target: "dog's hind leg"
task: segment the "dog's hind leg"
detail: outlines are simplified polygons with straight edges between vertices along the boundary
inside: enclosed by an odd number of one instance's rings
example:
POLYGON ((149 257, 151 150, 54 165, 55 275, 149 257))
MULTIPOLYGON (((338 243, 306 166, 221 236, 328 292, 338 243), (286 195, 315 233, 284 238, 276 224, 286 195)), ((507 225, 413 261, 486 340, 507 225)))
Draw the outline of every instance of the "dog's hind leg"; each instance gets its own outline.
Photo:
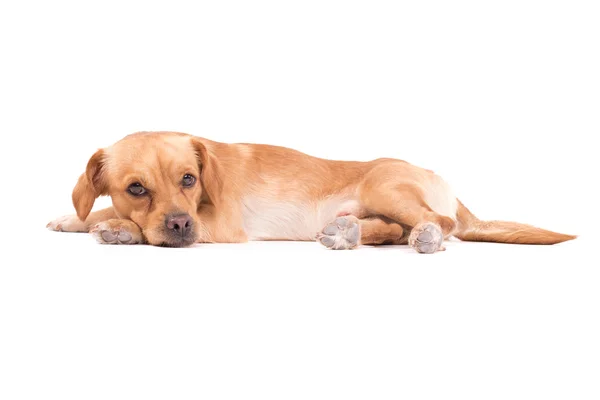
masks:
POLYGON ((452 218, 438 214, 430 209, 426 204, 422 204, 415 196, 409 193, 397 192, 388 194, 379 198, 376 203, 368 205, 370 209, 404 225, 412 227, 408 240, 408 244, 420 253, 433 253, 444 249, 442 245, 443 239, 449 236, 455 231, 456 223, 452 218))
POLYGON ((327 248, 339 250, 344 249, 353 249, 361 245, 400 244, 406 244, 406 238, 404 234, 404 230, 401 225, 386 218, 376 217, 361 219, 351 215, 339 217, 325 226, 322 231, 317 234, 317 240, 327 248))
POLYGON ((453 218, 434 211, 433 206, 439 209, 453 211, 455 200, 441 179, 429 172, 422 170, 413 171, 409 174, 403 174, 406 170, 401 170, 396 174, 391 174, 390 170, 394 166, 387 166, 385 171, 374 171, 366 177, 359 189, 359 196, 361 205, 375 214, 380 214, 412 229, 408 239, 408 244, 420 253, 433 253, 444 249, 442 245, 443 239, 453 234, 456 229, 456 222, 453 218))

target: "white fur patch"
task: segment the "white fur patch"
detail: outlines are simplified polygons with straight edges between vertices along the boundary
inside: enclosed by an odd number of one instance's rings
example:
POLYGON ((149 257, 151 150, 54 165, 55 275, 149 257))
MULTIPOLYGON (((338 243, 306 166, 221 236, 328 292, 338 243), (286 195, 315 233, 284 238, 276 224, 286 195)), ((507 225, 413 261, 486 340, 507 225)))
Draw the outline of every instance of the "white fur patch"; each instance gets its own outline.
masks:
POLYGON ((75 215, 67 215, 58 218, 54 220, 47 224, 47 228, 51 230, 57 231, 70 232, 86 232, 88 231, 84 222, 83 222, 75 215))
POLYGON ((455 220, 458 207, 458 202, 450 187, 443 179, 436 175, 434 175, 428 185, 426 185, 424 193, 425 201, 433 211, 441 215, 447 216, 455 220))
POLYGON ((327 199, 313 202, 305 201, 276 202, 269 199, 252 196, 248 196, 242 200, 243 208, 243 220, 244 228, 249 240, 315 240, 317 233, 328 223, 335 219, 339 212, 352 211, 358 208, 358 203, 352 199, 333 196, 327 199))

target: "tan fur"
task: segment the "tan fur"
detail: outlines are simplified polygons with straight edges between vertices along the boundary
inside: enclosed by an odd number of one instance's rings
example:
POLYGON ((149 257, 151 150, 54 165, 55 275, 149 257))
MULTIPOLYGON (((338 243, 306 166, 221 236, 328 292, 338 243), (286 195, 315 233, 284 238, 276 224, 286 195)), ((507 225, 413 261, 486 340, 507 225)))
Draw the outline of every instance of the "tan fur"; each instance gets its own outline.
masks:
POLYGON ((385 218, 369 218, 359 220, 361 227, 361 235, 360 244, 369 245, 394 244, 407 244, 407 236, 403 227, 396 222, 385 218))
POLYGON ((464 240, 483 240, 516 243, 549 244, 575 238, 519 224, 479 221, 458 201, 446 183, 431 171, 414 166, 404 161, 386 158, 367 162, 337 161, 316 158, 291 149, 276 146, 253 144, 225 144, 176 132, 141 132, 126 137, 112 146, 98 151, 93 155, 73 191, 73 201, 78 217, 64 217, 49 224, 50 229, 67 230, 70 225, 75 230, 89 229, 110 219, 110 224, 101 225, 111 233, 104 236, 111 238, 123 229, 137 239, 140 234, 131 224, 138 226, 144 242, 157 245, 170 244, 164 234, 165 217, 171 213, 187 213, 193 218, 196 241, 201 242, 244 242, 248 240, 314 240, 325 235, 320 230, 339 215, 355 216, 360 226, 360 244, 406 243, 411 229, 420 226, 419 231, 414 231, 411 245, 421 252, 443 250, 441 243, 423 245, 423 241, 433 233, 440 238, 454 235, 464 240), (113 208, 90 214, 95 198, 101 195, 111 195, 113 208), (127 192, 127 187, 136 181, 148 189, 148 196, 136 197, 127 192), (186 173, 199 179, 193 187, 182 187, 181 180, 186 173), (118 223, 119 218, 128 223, 118 223))
POLYGON ((477 218, 460 202, 457 214, 460 228, 455 234, 456 238, 466 241, 497 242, 502 243, 529 244, 555 244, 577 238, 576 236, 558 233, 519 223, 502 221, 481 221, 477 218))

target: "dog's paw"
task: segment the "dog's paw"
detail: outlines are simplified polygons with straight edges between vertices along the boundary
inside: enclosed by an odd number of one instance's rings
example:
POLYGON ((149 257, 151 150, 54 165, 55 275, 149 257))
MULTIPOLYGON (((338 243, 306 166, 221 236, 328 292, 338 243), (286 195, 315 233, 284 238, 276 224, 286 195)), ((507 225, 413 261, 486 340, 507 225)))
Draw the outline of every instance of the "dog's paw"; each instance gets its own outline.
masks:
POLYGON ((88 231, 85 223, 78 218, 77 215, 67 215, 56 219, 48 223, 46 227, 52 231, 71 232, 86 232, 88 231))
POLYGON ((443 234, 441 229, 436 223, 426 222, 420 224, 413 228, 409 237, 409 245, 418 252, 421 253, 429 254, 445 250, 442 246, 443 238, 443 234))
POLYGON ((90 234, 101 244, 136 244, 143 243, 143 238, 139 227, 131 221, 116 219, 111 219, 94 225, 90 230, 90 234))
POLYGON ((336 250, 353 249, 359 245, 361 234, 359 220, 355 217, 350 215, 336 218, 335 220, 324 227, 322 231, 317 234, 317 240, 323 245, 328 248, 336 250))

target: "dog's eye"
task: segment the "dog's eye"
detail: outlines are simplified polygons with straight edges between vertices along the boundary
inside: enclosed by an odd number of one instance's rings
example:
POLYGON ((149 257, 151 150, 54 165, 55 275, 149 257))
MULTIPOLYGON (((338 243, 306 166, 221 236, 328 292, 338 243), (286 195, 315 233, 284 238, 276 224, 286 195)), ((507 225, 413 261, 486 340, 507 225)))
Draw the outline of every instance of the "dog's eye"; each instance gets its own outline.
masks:
POLYGON ((193 186, 196 181, 196 178, 193 176, 189 174, 185 174, 182 180, 182 186, 186 187, 190 187, 193 186))
POLYGON ((135 196, 140 196, 146 193, 147 191, 141 184, 136 182, 136 183, 131 184, 127 189, 127 191, 131 194, 135 196))

